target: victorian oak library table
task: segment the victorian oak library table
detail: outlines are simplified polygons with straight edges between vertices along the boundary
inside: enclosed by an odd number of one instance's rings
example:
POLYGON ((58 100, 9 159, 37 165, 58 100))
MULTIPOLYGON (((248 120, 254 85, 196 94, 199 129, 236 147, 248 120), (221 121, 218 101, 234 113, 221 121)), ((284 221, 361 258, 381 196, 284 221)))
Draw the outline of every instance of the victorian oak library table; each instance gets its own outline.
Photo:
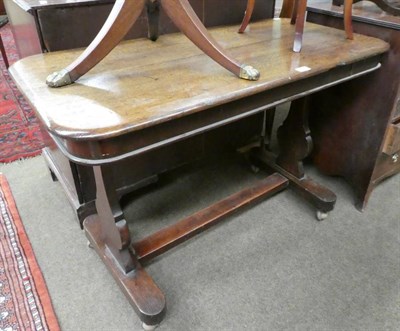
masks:
MULTIPOLYGON (((342 176, 350 184, 355 193, 357 209, 363 210, 366 206, 369 198, 373 190, 383 179, 400 172, 400 27, 400 16, 395 16, 383 11, 374 3, 368 1, 359 3, 353 4, 353 27, 355 32, 382 39, 390 44, 390 49, 383 59, 381 69, 366 79, 355 80, 333 88, 329 93, 323 92, 313 95, 309 104, 311 109, 310 124, 312 128, 315 146, 312 158, 315 165, 327 175, 342 176)), ((308 21, 340 29, 342 25, 342 8, 328 2, 312 4, 308 8, 308 21)))
MULTIPOLYGON (((239 60, 252 63, 262 72, 259 81, 247 81, 239 79, 206 56, 181 34, 164 35, 156 44, 143 39, 120 43, 103 61, 72 85, 56 89, 47 87, 45 81, 48 74, 69 64, 81 51, 66 51, 35 55, 21 60, 11 67, 10 72, 18 86, 32 105, 52 140, 70 161, 94 170, 97 195, 95 211, 82 222, 86 235, 145 325, 153 326, 161 322, 165 314, 165 300, 164 295, 141 264, 159 255, 210 226, 239 208, 276 193, 290 185, 319 210, 325 212, 332 210, 336 199, 335 194, 312 180, 304 172, 302 161, 312 149, 312 142, 307 123, 307 95, 379 70, 381 57, 388 49, 388 43, 374 38, 358 35, 351 41, 345 39, 342 31, 308 23, 304 33, 308 34, 301 53, 292 53, 294 28, 286 18, 253 23, 249 32, 239 35, 236 26, 209 29, 214 37, 239 60), (234 123, 238 125, 246 118, 264 113, 267 109, 292 100, 291 110, 278 132, 280 151, 277 157, 264 148, 261 125, 259 144, 249 151, 252 160, 273 173, 253 186, 232 195, 182 220, 136 242, 132 242, 127 221, 119 203, 119 195, 114 186, 112 169, 130 158, 131 173, 136 171, 135 160, 139 158, 137 170, 156 162, 162 163, 162 159, 152 159, 153 152, 172 146, 179 148, 186 141, 234 123)), ((262 124, 266 116, 254 117, 262 124)))

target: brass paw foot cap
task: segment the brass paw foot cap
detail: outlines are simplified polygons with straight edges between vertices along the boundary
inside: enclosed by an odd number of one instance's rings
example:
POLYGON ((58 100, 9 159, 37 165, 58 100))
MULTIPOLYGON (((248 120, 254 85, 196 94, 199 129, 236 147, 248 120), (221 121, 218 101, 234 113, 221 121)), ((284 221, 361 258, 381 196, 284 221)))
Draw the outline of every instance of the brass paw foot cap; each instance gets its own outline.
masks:
POLYGON ((60 87, 71 84, 72 82, 69 73, 66 69, 64 69, 58 72, 55 72, 49 75, 46 80, 46 84, 50 87, 60 87))
POLYGON ((241 67, 240 72, 240 78, 248 80, 255 81, 259 79, 260 77, 260 72, 256 69, 251 66, 247 65, 245 65, 241 67))

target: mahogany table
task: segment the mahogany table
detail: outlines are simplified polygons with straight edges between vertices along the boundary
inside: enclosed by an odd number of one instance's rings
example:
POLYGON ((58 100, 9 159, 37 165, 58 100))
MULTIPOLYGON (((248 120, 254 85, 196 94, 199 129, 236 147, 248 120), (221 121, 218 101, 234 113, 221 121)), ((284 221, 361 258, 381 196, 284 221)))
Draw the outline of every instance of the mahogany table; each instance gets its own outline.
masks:
MULTIPOLYGON (((326 174, 344 177, 351 186, 355 193, 356 207, 361 210, 365 208, 372 191, 381 181, 390 176, 400 172, 400 37, 400 16, 394 16, 383 11, 372 2, 356 3, 353 7, 353 26, 355 32, 383 39, 391 45, 388 53, 382 60, 382 68, 367 79, 359 79, 315 95, 311 98, 310 105, 312 109, 310 121, 314 135, 315 148, 312 158, 315 165, 326 174)), ((341 28, 342 22, 342 8, 326 3, 311 4, 308 8, 308 21, 315 23, 322 24, 330 27, 341 28)))
MULTIPOLYGON (((312 141, 307 123, 306 95, 378 70, 382 54, 387 51, 388 45, 381 40, 359 35, 352 41, 345 40, 341 31, 307 23, 305 33, 309 35, 300 54, 291 52, 294 30, 289 21, 276 19, 252 24, 250 33, 238 35, 236 26, 211 29, 211 33, 238 59, 254 63, 261 70, 261 79, 255 82, 240 80, 207 57, 181 34, 173 34, 162 37, 156 44, 142 39, 121 43, 97 66, 73 85, 57 89, 47 88, 45 80, 49 73, 68 63, 78 55, 80 51, 67 51, 36 55, 21 60, 10 68, 11 75, 34 109, 51 137, 68 159, 94 170, 96 189, 96 211, 85 219, 83 225, 90 242, 109 269, 122 290, 146 327, 160 323, 165 314, 165 297, 141 263, 157 256, 212 225, 241 207, 276 193, 290 185, 319 210, 325 213, 333 209, 336 197, 332 192, 312 180, 303 172, 302 161, 312 149, 312 141), (232 195, 176 223, 133 243, 113 180, 112 166, 121 162, 178 143, 232 123, 240 123, 243 119, 293 99, 289 115, 279 130, 280 153, 277 157, 266 151, 262 143, 251 151, 251 159, 274 172, 255 185, 232 195)), ((131 171, 135 173, 135 164, 131 162, 131 171)))
MULTIPOLYGON (((18 51, 21 58, 44 52, 50 52, 88 46, 99 31, 110 12, 115 0, 6 0, 7 11, 18 51)), ((261 131, 260 114, 256 114, 238 125, 234 123, 216 130, 211 133, 207 132, 182 142, 178 145, 172 145, 161 148, 149 154, 137 156, 118 163, 113 170, 114 181, 120 196, 156 181, 159 173, 212 154, 217 155, 228 149, 237 149, 261 131), (135 163, 137 171, 133 174, 130 170, 131 161, 135 163), (227 139, 229 132, 236 132, 236 139, 227 139), (148 165, 149 158, 155 161, 148 165), (139 170, 138 163, 143 165, 139 170), (213 146, 212 150, 205 146, 213 146)), ((91 168, 69 161, 48 138, 48 148, 43 152, 54 179, 59 181, 64 188, 81 224, 94 209, 95 191, 94 175, 91 168)), ((247 4, 242 0, 190 0, 191 5, 201 21, 206 27, 222 25, 240 24, 247 4)), ((147 12, 144 11, 127 35, 126 39, 146 37, 149 33, 147 12)), ((255 9, 255 20, 274 17, 274 0, 258 0, 255 9)), ((164 34, 179 31, 161 9, 159 15, 158 34, 164 34)), ((268 125, 272 127, 272 118, 268 125)), ((268 114, 273 115, 272 111, 268 114)))

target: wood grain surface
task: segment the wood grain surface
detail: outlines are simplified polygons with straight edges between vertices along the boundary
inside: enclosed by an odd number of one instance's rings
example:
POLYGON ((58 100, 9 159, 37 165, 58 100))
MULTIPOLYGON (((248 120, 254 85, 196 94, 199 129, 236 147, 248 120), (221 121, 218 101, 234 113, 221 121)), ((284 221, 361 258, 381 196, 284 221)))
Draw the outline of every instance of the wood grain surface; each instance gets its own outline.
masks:
POLYGON ((180 33, 163 36, 156 42, 143 39, 121 43, 97 66, 74 84, 60 89, 49 89, 45 83, 46 75, 67 65, 80 54, 81 50, 40 54, 20 60, 10 68, 12 76, 33 106, 49 131, 57 136, 75 139, 98 139, 102 137, 118 136, 207 109, 213 106, 244 98, 307 77, 311 77, 342 65, 352 63, 386 51, 389 45, 380 40, 356 34, 354 41, 346 40, 342 31, 308 23, 305 29, 306 39, 301 53, 292 53, 291 48, 293 42, 294 28, 287 19, 274 19, 251 24, 249 33, 237 34, 237 26, 210 29, 213 36, 239 60, 252 65, 261 71, 260 81, 252 82, 239 79, 211 60, 180 33), (297 71, 299 67, 307 68, 304 72, 297 71))

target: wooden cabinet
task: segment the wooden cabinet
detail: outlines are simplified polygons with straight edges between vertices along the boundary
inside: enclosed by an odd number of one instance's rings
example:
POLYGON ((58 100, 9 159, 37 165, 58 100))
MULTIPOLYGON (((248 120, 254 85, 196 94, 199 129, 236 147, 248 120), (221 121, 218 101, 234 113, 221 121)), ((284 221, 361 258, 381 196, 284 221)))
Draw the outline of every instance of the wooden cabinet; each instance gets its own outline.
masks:
MULTIPOLYGON (((369 196, 378 183, 389 176, 400 172, 400 34, 400 17, 387 14, 371 2, 364 2, 353 5, 353 24, 355 32, 383 39, 391 45, 388 55, 383 58, 380 70, 366 78, 357 80, 331 89, 329 93, 323 92, 316 95, 312 99, 311 125, 313 126, 315 149, 313 159, 316 165, 327 174, 342 176, 351 184, 356 194, 356 206, 362 210, 366 206, 369 196), (339 105, 342 110, 338 113, 339 105), (330 123, 329 127, 323 123, 330 123)), ((309 6, 307 20, 311 22, 342 29, 342 8, 328 3, 320 3, 309 6)))

